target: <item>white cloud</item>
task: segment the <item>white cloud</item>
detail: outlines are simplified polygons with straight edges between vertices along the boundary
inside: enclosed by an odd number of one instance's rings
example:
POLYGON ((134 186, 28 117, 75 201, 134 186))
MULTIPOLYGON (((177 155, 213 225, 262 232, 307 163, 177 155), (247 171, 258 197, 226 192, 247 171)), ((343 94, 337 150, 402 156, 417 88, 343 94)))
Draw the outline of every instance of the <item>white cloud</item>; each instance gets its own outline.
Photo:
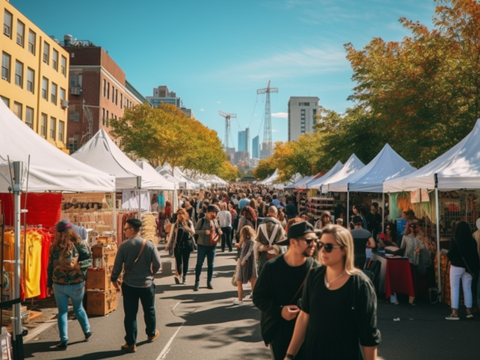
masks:
POLYGON ((215 103, 220 104, 221 104, 221 101, 218 101, 215 103))
POLYGON ((272 133, 274 132, 278 132, 280 131, 276 129, 272 129, 272 133))
POLYGON ((281 118, 287 119, 288 117, 288 113, 284 112, 279 112, 277 113, 272 113, 271 115, 272 117, 281 118))
POLYGON ((202 108, 201 107, 200 111, 203 112, 206 110, 202 108))
POLYGON ((328 73, 350 71, 350 66, 345 57, 345 51, 341 45, 335 46, 322 46, 322 48, 310 47, 306 47, 299 50, 293 50, 274 53, 256 60, 248 60, 242 63, 238 63, 229 68, 224 69, 211 74, 207 74, 208 77, 237 79, 235 81, 264 81, 272 79, 288 78, 295 79, 328 73))

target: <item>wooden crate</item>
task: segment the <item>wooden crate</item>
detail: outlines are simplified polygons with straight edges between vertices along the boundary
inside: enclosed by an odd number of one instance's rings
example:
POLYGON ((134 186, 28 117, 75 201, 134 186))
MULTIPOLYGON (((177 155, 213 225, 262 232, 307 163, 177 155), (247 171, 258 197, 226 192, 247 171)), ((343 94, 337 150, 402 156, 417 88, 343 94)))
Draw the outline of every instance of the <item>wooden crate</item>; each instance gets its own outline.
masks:
POLYGON ((113 290, 114 286, 110 280, 111 276, 111 272, 105 269, 101 270, 93 270, 89 269, 87 272, 86 285, 86 290, 113 290))
POLYGON ((103 246, 101 244, 97 244, 92 247, 92 254, 94 267, 96 263, 96 259, 100 259, 103 264, 99 266, 101 266, 109 268, 113 267, 117 251, 116 244, 110 244, 103 246))
POLYGON ((117 305, 117 292, 113 290, 99 291, 93 291, 89 290, 87 293, 87 314, 90 316, 103 316, 108 314, 116 309, 117 305))

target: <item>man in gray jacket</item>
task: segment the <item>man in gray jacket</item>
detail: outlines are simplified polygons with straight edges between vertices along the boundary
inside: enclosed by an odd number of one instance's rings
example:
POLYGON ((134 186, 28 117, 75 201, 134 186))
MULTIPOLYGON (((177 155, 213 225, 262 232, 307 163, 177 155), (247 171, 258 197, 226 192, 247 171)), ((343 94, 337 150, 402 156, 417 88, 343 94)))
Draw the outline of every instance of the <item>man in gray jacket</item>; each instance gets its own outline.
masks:
POLYGON ((211 283, 213 275, 214 261, 218 241, 223 233, 216 218, 219 211, 218 207, 214 205, 209 205, 204 218, 199 219, 197 223, 196 222, 195 232, 198 236, 197 245, 198 245, 197 260, 195 271, 195 280, 194 291, 199 291, 199 286, 200 276, 205 257, 207 257, 207 264, 208 268, 207 273, 207 289, 214 289, 211 283))
POLYGON ((123 296, 123 303, 125 315, 124 323, 126 334, 125 339, 126 343, 121 347, 125 352, 132 353, 136 351, 137 329, 137 320, 138 304, 140 299, 142 304, 146 326, 147 341, 152 342, 159 336, 159 332, 156 328, 155 297, 155 292, 154 275, 160 268, 160 257, 155 245, 150 241, 143 239, 139 236, 142 223, 139 219, 127 219, 124 229, 127 240, 120 245, 115 259, 114 266, 111 277, 111 281, 118 291, 119 287, 118 278, 123 268, 124 272, 123 282, 121 288, 123 296))

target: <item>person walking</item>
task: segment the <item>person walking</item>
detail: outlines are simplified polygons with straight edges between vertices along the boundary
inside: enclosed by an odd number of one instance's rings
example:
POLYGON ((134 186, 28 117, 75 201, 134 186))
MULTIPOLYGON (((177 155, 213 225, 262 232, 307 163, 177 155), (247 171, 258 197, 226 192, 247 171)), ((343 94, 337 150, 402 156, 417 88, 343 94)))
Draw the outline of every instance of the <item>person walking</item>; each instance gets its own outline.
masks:
POLYGON ((199 291, 199 286, 200 276, 205 257, 207 257, 207 289, 213 289, 212 282, 215 255, 218 241, 223 233, 216 218, 219 211, 218 207, 214 205, 209 205, 206 210, 205 217, 199 220, 196 225, 195 231, 198 236, 197 244, 198 246, 197 261, 195 269, 195 278, 194 291, 199 291))
POLYGON ((117 252, 111 276, 111 281, 116 289, 120 291, 120 285, 118 282, 118 277, 124 269, 123 281, 121 285, 121 290, 123 297, 123 304, 125 316, 124 321, 125 333, 125 344, 121 346, 121 349, 128 353, 136 352, 137 334, 137 316, 139 301, 141 302, 144 313, 144 317, 146 328, 147 341, 152 342, 159 336, 159 332, 156 328, 155 295, 155 290, 154 275, 160 268, 160 257, 156 247, 152 242, 140 237, 140 231, 142 224, 140 220, 132 218, 127 220, 123 230, 127 240, 120 245, 117 252))
POLYGON ((173 224, 165 251, 168 251, 171 246, 174 250, 174 252, 176 267, 176 275, 173 277, 176 284, 180 284, 180 278, 182 278, 182 283, 186 285, 186 278, 188 270, 190 254, 194 250, 193 245, 193 236, 195 233, 193 222, 190 220, 188 212, 184 209, 180 208, 177 212, 176 222, 173 224))
POLYGON ((308 275, 298 306, 300 308, 292 338, 283 359, 293 359, 303 344, 303 355, 305 360, 322 359, 336 360, 355 359, 375 360, 377 356, 377 347, 382 336, 377 328, 377 318, 376 313, 377 301, 374 286, 364 273, 354 266, 354 248, 353 239, 349 231, 341 226, 335 225, 329 225, 322 230, 322 234, 319 244, 319 258, 323 266, 312 269, 308 275))
POLYGON ((251 285, 251 292, 253 293, 257 277, 257 267, 253 249, 254 249, 254 240, 256 236, 256 232, 252 227, 247 225, 242 228, 240 236, 240 243, 236 244, 241 250, 240 255, 237 261, 236 272, 236 276, 238 291, 238 299, 234 301, 234 305, 241 305, 243 302, 243 285, 250 281, 251 285))
POLYGON ((92 266, 92 256, 89 248, 86 242, 81 239, 74 231, 70 222, 63 220, 57 223, 56 230, 50 249, 50 256, 47 271, 47 296, 51 297, 54 293, 58 311, 57 323, 59 328, 60 342, 55 347, 60 350, 67 350, 68 346, 68 310, 69 300, 71 300, 76 317, 79 322, 87 342, 92 335, 87 315, 82 304, 85 292, 86 270, 92 266))
POLYGON ((477 244, 472 235, 469 225, 464 221, 460 221, 456 226, 454 237, 451 239, 450 248, 447 255, 451 263, 450 270, 450 275, 451 303, 452 313, 445 320, 459 320, 458 308, 459 308, 460 279, 462 283, 464 299, 467 313, 467 319, 473 318, 472 309, 473 300, 472 291, 472 280, 477 278, 480 266, 479 256, 477 250, 477 244))
MULTIPOLYGON (((318 263, 312 256, 317 245, 318 238, 311 224, 304 221, 290 225, 288 232, 288 238, 277 245, 288 245, 288 251, 284 254, 267 261, 257 280, 253 294, 253 302, 261 311, 261 334, 265 344, 270 346, 272 353, 272 359, 277 360, 284 359, 292 335, 299 310, 296 304, 300 298, 307 274, 310 269, 316 267, 318 263)), ((300 351, 296 353, 296 360, 304 359, 300 351)))
POLYGON ((232 229, 232 219, 231 214, 227 208, 227 203, 223 202, 220 205, 220 210, 217 216, 222 232, 221 245, 221 249, 223 253, 225 250, 225 246, 227 246, 230 253, 232 250, 232 241, 231 237, 232 229))
POLYGON ((361 270, 365 267, 365 265, 367 258, 367 249, 375 248, 375 242, 373 238, 371 233, 363 227, 363 222, 361 217, 357 215, 353 219, 354 229, 350 231, 353 238, 354 246, 354 265, 361 270))

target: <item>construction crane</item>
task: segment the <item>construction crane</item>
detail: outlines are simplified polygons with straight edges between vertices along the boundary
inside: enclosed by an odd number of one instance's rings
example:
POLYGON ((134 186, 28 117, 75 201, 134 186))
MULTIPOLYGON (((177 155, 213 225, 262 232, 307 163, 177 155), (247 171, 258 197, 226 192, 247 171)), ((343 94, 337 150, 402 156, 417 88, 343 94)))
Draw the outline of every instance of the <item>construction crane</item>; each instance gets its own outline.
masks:
POLYGON ((229 114, 219 110, 219 115, 225 118, 225 151, 228 152, 229 146, 229 138, 231 123, 230 119, 232 118, 236 118, 237 116, 237 114, 229 114))
POLYGON ((271 120, 270 97, 270 93, 278 93, 279 88, 271 88, 270 85, 271 81, 269 80, 267 88, 259 89, 257 91, 257 95, 262 94, 266 94, 265 117, 264 128, 264 132, 261 153, 261 159, 269 158, 273 153, 272 133, 271 120))

